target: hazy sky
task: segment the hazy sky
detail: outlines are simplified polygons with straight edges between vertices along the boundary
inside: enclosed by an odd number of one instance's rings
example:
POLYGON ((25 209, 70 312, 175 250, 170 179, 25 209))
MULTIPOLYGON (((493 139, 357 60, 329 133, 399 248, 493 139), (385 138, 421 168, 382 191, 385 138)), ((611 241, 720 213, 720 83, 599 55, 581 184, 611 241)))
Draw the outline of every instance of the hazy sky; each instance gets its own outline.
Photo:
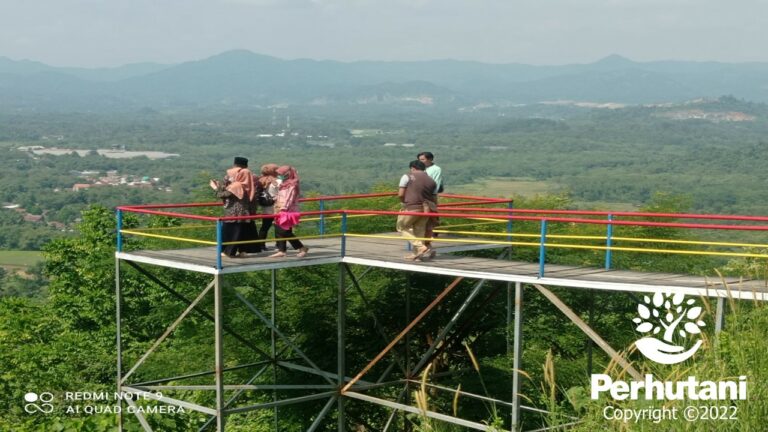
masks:
POLYGON ((420 60, 449 58, 497 63, 557 64, 592 62, 613 53, 638 61, 673 59, 734 62, 768 61, 768 0, 0 0, 0 56, 34 60, 58 66, 114 66, 138 62, 174 63, 200 59, 232 49, 245 49, 286 59, 303 58, 342 60, 420 60))

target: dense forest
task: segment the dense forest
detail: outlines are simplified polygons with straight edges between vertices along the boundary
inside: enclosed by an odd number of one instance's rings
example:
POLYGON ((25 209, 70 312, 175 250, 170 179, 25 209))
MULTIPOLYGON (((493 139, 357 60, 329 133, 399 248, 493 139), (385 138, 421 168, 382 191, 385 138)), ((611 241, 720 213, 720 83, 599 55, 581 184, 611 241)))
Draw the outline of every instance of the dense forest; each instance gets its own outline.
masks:
MULTIPOLYGON (((204 197, 206 178, 219 176, 235 155, 245 155, 254 166, 271 161, 296 165, 307 193, 332 194, 364 192, 379 184, 393 184, 418 151, 431 150, 444 170, 448 187, 471 184, 490 177, 525 179, 548 184, 551 192, 567 194, 577 206, 594 207, 610 203, 637 208, 650 200, 654 193, 665 192, 689 197, 694 212, 764 214, 768 211, 764 170, 768 106, 725 97, 718 100, 663 107, 640 107, 606 110, 544 105, 485 109, 463 112, 417 107, 390 109, 378 107, 342 109, 304 107, 259 110, 159 112, 149 109, 131 114, 72 113, 62 114, 0 113, 0 145, 6 154, 0 164, 0 201, 4 206, 17 205, 26 212, 0 210, 0 248, 36 250, 49 239, 66 231, 89 204, 115 205, 154 202, 188 202, 204 197), (121 185, 73 191, 75 183, 93 183, 110 170, 121 176, 158 179, 146 188, 121 185), (147 158, 113 159, 94 153, 98 149, 124 149, 130 151, 160 151, 180 156, 155 161, 147 158), (35 146, 92 150, 83 156, 36 154, 20 149, 35 146), (708 120, 706 114, 730 115, 729 120, 708 120), (43 216, 37 223, 23 219, 24 213, 43 216), (89 178, 82 172, 98 172, 89 178)), ((500 195, 496 190, 486 190, 483 195, 500 195)))
MULTIPOLYGON (((13 295, 0 298, 0 361, 4 368, 1 428, 16 431, 59 430, 114 431, 114 413, 65 412, 68 406, 79 404, 58 399, 51 415, 29 415, 19 403, 27 392, 110 392, 114 387, 115 366, 114 281, 115 220, 111 210, 97 205, 84 212, 75 237, 54 240, 45 245, 45 276, 50 280, 46 292, 32 297, 13 295)), ((588 374, 614 368, 609 358, 591 345, 582 332, 535 290, 527 288, 523 361, 525 378, 521 388, 525 405, 550 411, 551 415, 528 413, 522 418, 525 430, 562 424, 572 416, 582 417, 581 431, 607 428, 599 410, 605 401, 589 401, 588 374)), ((466 393, 508 400, 512 366, 508 350, 507 284, 488 281, 447 344, 422 378, 431 384, 459 388, 466 393)), ((717 423, 731 429, 713 429, 713 423, 676 424, 672 430, 738 430, 745 425, 759 425, 765 415, 766 379, 764 328, 768 316, 763 306, 747 301, 732 301, 725 331, 714 336, 713 305, 707 302, 706 329, 711 346, 695 363, 665 367, 648 362, 636 352, 627 354, 637 369, 662 377, 689 373, 711 380, 730 378, 735 370, 750 377, 750 399, 739 402, 739 423, 717 423)), ((350 271, 361 284, 350 284, 346 297, 347 368, 351 371, 361 370, 395 333, 452 281, 448 278, 351 265, 350 271)), ((324 370, 335 370, 336 356, 337 265, 281 270, 276 273, 278 327, 324 370)), ((151 277, 123 264, 121 272, 123 361, 128 365, 137 361, 188 304, 178 298, 193 299, 210 280, 209 276, 177 270, 149 270, 151 277)), ((210 294, 200 305, 201 313, 190 314, 130 380, 135 383, 168 376, 183 377, 168 384, 211 385, 211 375, 194 375, 211 368, 213 360, 213 326, 208 318, 214 311, 210 294)), ((237 300, 241 297, 263 311, 270 310, 270 273, 262 271, 225 276, 223 304, 227 312, 226 365, 254 364, 270 347, 270 331, 237 300)), ((637 296, 630 294, 554 288, 557 295, 615 347, 629 347, 636 337, 631 319, 637 311, 637 296)), ((616 262, 618 268, 672 272, 712 274, 713 269, 754 278, 766 270, 764 264, 754 259, 734 259, 724 263, 696 256, 626 254, 616 262)), ((322 412, 324 400, 228 415, 228 431, 306 430, 322 412)), ((384 375, 388 362, 395 366, 391 379, 398 377, 397 360, 423 351, 444 324, 463 306, 476 281, 466 280, 410 333, 410 338, 396 347, 396 356, 370 372, 384 375)), ((428 391, 425 403, 431 408, 504 429, 509 427, 509 408, 454 395, 428 391)), ((275 368, 275 373, 259 374, 251 367, 227 372, 228 382, 268 385, 275 379, 284 384, 325 384, 320 377, 303 374, 289 368, 275 368)), ((390 416, 387 409, 351 400, 345 404, 347 430, 378 431, 390 416)), ((205 414, 190 412, 146 415, 154 430, 183 431, 200 429, 209 418, 205 414)), ((547 260, 553 263, 600 266, 602 257, 587 251, 553 252, 547 260)), ((456 430, 415 414, 395 417, 395 430, 456 430)), ((295 389, 249 391, 238 398, 238 407, 296 396, 295 389)), ((166 396, 209 406, 214 402, 211 392, 165 391, 166 396)), ((569 203, 561 198, 542 197, 518 203, 531 208, 564 208, 569 203)), ((671 200, 653 200, 645 210, 684 211, 671 200)), ((125 246, 128 250, 158 247, 154 240, 131 239, 125 246)), ((372 391, 375 396, 396 401, 400 388, 385 387, 372 391)), ((332 411, 316 430, 337 430, 337 420, 332 411)), ((296 357, 287 341, 279 337, 276 348, 287 358, 296 357)), ((675 238, 675 231, 649 228, 648 236, 675 238)), ((535 252, 519 248, 511 258, 533 261, 535 252)), ((141 430, 137 419, 128 415, 124 430, 141 430)), ((476 256, 495 257, 499 250, 471 252, 476 256)), ((376 233, 388 229, 385 223, 365 226, 376 233)), ((80 405, 113 406, 108 400, 80 405)), ((125 227, 132 228, 139 221, 128 219, 125 227)), ((613 424, 616 430, 627 430, 620 421, 613 424)))
MULTIPOLYGON (((134 113, 0 113, 0 203, 0 249, 43 250, 44 262, 22 273, 0 271, 0 430, 115 431, 114 413, 29 415, 21 402, 27 392, 112 391, 115 387, 115 205, 140 203, 203 202, 214 200, 206 180, 219 176, 237 154, 250 158, 252 167, 269 161, 297 166, 305 195, 391 190, 417 152, 431 150, 446 176, 446 190, 482 185, 485 178, 520 179, 547 184, 551 194, 534 196, 524 190, 511 192, 518 208, 630 208, 657 211, 768 215, 765 167, 768 106, 727 97, 676 105, 600 109, 563 105, 539 105, 447 110, 424 107, 299 107, 267 109, 156 111, 148 108, 134 113), (179 155, 156 161, 148 158, 112 159, 95 153, 100 149, 167 152, 179 155), (33 146, 88 150, 84 155, 33 154, 33 146), (129 179, 112 185, 95 186, 110 170, 129 179), (75 184, 94 185, 74 192, 75 184)), ((588 401, 587 370, 598 371, 611 367, 609 359, 543 297, 531 291, 527 301, 523 363, 525 404, 556 413, 524 417, 525 430, 562 424, 569 415, 582 418, 581 430, 601 430, 601 401, 588 401)), ((490 283, 483 290, 487 303, 471 305, 474 321, 435 362, 431 382, 508 400, 512 364, 507 349, 506 284, 490 283)), ((742 426, 760 428, 766 415, 766 365, 764 329, 768 315, 760 304, 733 302, 724 333, 714 336, 711 311, 705 315, 710 353, 686 367, 707 379, 722 379, 736 372, 750 376, 750 400, 740 402, 740 423, 671 424, 671 430, 743 430, 742 426)), ((378 269, 370 271, 352 266, 352 273, 364 279, 364 297, 350 290, 347 320, 350 370, 360 370, 385 342, 370 335, 398 333, 407 319, 402 300, 407 296, 418 311, 452 280, 378 269)), ((335 293, 339 267, 328 265, 277 273, 280 324, 322 368, 333 370, 336 360, 335 293)), ((133 269, 124 268, 124 343, 126 363, 135 362, 187 306, 133 269)), ((157 354, 137 371, 136 380, 183 375, 209 369, 213 359, 212 324, 202 315, 191 314, 157 354)), ((615 347, 628 347, 636 337, 631 320, 637 309, 636 295, 556 289, 556 293, 615 347)), ((764 262, 749 258, 726 260, 695 256, 625 256, 617 261, 619 268, 712 275, 715 271, 748 277, 764 274, 764 262)), ((277 425, 271 409, 230 416, 227 431, 306 430, 323 408, 324 400, 280 408, 277 425)), ((509 428, 508 408, 430 393, 428 405, 500 428, 509 428)), ((237 295, 268 311, 270 274, 256 272, 226 278, 225 307, 242 312, 237 295)), ((452 296, 428 318, 398 350, 420 352, 462 304, 463 296, 452 296)), ((346 408, 348 430, 373 431, 387 420, 389 411, 350 401, 346 408)), ((227 324, 260 350, 269 350, 270 332, 246 313, 231 313, 227 324)), ((199 413, 147 416, 155 431, 199 430, 209 418, 199 413)), ((155 277, 193 299, 209 281, 204 276, 166 270, 155 277)), ((452 430, 413 414, 396 418, 397 430, 452 430)), ((600 266, 601 258, 587 251, 548 256, 554 263, 600 266)), ((253 351, 228 339, 228 366, 254 361, 253 351)), ((627 354, 641 369, 664 377, 687 373, 683 368, 650 366, 636 352, 627 354)), ((289 391, 250 392, 241 403, 258 403, 291 396, 289 391)), ((275 367, 282 382, 305 384, 302 377, 275 367)), ((213 397, 181 391, 177 394, 209 406, 213 397)), ((634 429, 618 422, 615 430, 652 430, 654 423, 647 422, 634 429)), ((337 430, 333 412, 317 430, 337 430)), ((237 370, 232 377, 245 383, 255 371, 237 370)), ((379 391, 379 396, 397 400, 399 388, 379 391)), ((513 259, 536 260, 531 251, 519 250, 513 259)), ((142 249, 150 239, 127 242, 127 249, 142 249)), ((136 418, 129 418, 124 430, 141 430, 136 418)), ((508 193, 479 189, 478 194, 497 197, 508 193)), ((656 230, 654 236, 676 237, 673 230, 656 230)), ((272 371, 254 382, 271 384, 272 371)), ((388 232, 387 222, 366 229, 388 232)), ((468 293, 473 283, 465 280, 458 290, 468 293)), ((478 256, 497 256, 499 251, 479 252, 478 256)), ((211 297, 201 307, 212 313, 211 297)), ((203 376, 195 384, 211 384, 203 376)))

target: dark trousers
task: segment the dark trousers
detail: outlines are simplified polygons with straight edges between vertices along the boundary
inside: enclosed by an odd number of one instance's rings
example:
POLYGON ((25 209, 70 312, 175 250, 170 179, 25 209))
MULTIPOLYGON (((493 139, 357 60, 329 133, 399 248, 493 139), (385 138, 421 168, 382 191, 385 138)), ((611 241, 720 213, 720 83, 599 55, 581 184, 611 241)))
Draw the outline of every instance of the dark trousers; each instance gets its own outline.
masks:
MULTIPOLYGON (((295 236, 291 229, 286 230, 275 224, 275 235, 276 239, 293 237, 295 236)), ((286 240, 278 240, 276 243, 278 250, 285 253, 287 249, 286 240)), ((297 239, 288 240, 294 249, 298 250, 304 246, 301 241, 297 239)))
MULTIPOLYGON (((259 230, 258 237, 261 240, 266 240, 269 230, 273 224, 274 220, 274 216, 270 218, 266 218, 262 219, 262 224, 259 230)), ((266 248, 266 241, 261 244, 266 248)))

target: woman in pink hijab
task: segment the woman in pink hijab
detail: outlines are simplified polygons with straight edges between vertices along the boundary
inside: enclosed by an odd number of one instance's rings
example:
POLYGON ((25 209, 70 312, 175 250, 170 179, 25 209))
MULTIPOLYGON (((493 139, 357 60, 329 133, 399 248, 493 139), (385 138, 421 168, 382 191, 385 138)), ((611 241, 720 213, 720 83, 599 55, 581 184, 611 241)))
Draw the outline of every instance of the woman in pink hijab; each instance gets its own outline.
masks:
MULTIPOLYGON (((278 240, 276 243, 278 251, 269 257, 276 258, 285 257, 287 249, 286 240, 279 240, 295 237, 292 227, 298 224, 299 220, 298 207, 298 203, 300 192, 300 180, 297 172, 294 167, 286 165, 280 167, 276 170, 278 185, 279 183, 277 198, 274 207, 275 215, 275 236, 278 240)), ((294 249, 299 251, 296 256, 301 258, 306 256, 309 250, 299 239, 291 239, 287 240, 294 249)))
MULTIPOLYGON (((261 166, 261 175, 256 180, 258 207, 258 214, 274 216, 274 203, 278 195, 277 170, 279 166, 273 163, 268 163, 261 166)), ((265 217, 261 219, 262 223, 258 233, 259 240, 266 240, 268 235, 269 230, 273 224, 274 217, 265 217)), ((266 242, 262 242, 262 246, 264 250, 268 250, 266 242)))

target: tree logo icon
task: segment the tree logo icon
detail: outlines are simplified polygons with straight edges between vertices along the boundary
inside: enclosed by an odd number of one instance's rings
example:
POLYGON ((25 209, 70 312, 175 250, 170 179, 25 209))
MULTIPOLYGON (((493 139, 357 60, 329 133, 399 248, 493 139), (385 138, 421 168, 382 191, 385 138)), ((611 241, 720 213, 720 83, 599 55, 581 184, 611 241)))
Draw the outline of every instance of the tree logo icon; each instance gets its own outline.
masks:
POLYGON ((680 293, 675 294, 656 292, 652 298, 644 296, 643 302, 638 305, 638 316, 632 320, 637 325, 636 330, 647 335, 634 343, 643 355, 655 362, 665 364, 675 364, 684 361, 692 356, 702 346, 702 340, 698 340, 690 349, 686 350, 686 345, 691 343, 692 339, 697 338, 705 324, 700 318, 702 311, 701 306, 696 306, 694 298, 685 301, 685 295, 680 293), (662 340, 657 339, 658 335, 663 329, 662 340))

